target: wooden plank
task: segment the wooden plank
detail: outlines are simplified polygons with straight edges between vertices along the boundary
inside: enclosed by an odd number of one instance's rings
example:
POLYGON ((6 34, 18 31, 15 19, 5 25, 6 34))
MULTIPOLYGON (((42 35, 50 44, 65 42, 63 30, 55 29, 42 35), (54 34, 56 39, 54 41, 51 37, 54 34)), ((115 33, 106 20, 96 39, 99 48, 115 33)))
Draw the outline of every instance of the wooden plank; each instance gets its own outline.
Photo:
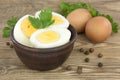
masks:
MULTIPOLYGON (((0 80, 120 80, 120 37, 120 32, 116 34, 112 34, 110 38, 104 42, 103 43, 95 44, 91 42, 86 38, 84 34, 79 34, 73 50, 71 54, 67 60, 63 65, 58 68, 54 70, 42 72, 42 71, 31 70, 29 69, 20 61, 15 52, 14 49, 11 49, 4 43, 11 40, 9 39, 2 38, 2 36, 0 36, 0 80), (93 47, 95 48, 95 52, 87 56, 82 53, 79 52, 79 48, 82 48, 80 47, 87 49, 93 47), (83 67, 82 74, 76 74, 77 66, 81 66, 83 67), (67 71, 63 69, 64 66, 68 66, 66 65, 70 65, 72 66, 72 70, 71 71, 67 71), (104 66, 103 68, 98 68, 97 66, 98 62, 102 62, 104 66), (103 58, 97 58, 98 53, 102 53, 104 55, 103 58), (85 63, 84 60, 86 57, 90 58, 90 62, 89 63, 85 63)), ((1 15, 0 22, 0 35, 2 35, 2 30, 5 25, 6 21, 7 20, 12 16, 16 16, 21 17, 25 15, 26 14, 33 14, 37 11, 41 9, 45 8, 49 6, 55 11, 58 7, 58 3, 59 5, 61 1, 62 3, 64 0, 43 0, 45 1, 37 0, 10 0, 12 1, 6 0, 0 0, 0 17, 1 15)), ((120 25, 119 20, 120 22, 120 15, 119 17, 120 7, 119 9, 120 1, 118 0, 99 0, 101 1, 95 0, 89 0, 92 5, 97 9, 103 13, 110 14, 112 17, 113 15, 114 20, 118 22, 119 26, 120 25)), ((66 0, 67 1, 72 3, 76 3, 79 2, 81 0, 66 0)), ((86 0, 82 0, 81 1, 88 2, 87 0, 86 0)))

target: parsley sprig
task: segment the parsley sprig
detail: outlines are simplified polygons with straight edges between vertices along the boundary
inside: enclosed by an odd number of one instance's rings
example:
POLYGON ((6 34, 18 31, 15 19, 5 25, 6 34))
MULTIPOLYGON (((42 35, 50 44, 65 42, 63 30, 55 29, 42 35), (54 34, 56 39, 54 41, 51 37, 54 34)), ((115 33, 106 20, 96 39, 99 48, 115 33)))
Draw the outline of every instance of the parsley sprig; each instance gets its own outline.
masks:
POLYGON ((41 28, 45 28, 54 23, 54 20, 52 18, 52 13, 51 9, 47 8, 49 9, 42 10, 39 15, 38 17, 33 17, 29 16, 29 20, 34 28, 38 29, 41 28))
POLYGON ((117 33, 118 31, 118 23, 114 21, 112 17, 111 16, 107 14, 103 14, 99 12, 99 11, 94 8, 93 7, 92 5, 81 2, 76 4, 71 4, 67 2, 62 2, 60 5, 59 13, 64 16, 66 17, 69 13, 76 9, 81 8, 83 8, 88 9, 93 17, 99 16, 103 16, 107 18, 111 23, 112 27, 112 32, 117 33))
POLYGON ((7 21, 7 26, 3 28, 3 32, 2 36, 5 37, 9 37, 12 29, 13 29, 16 24, 18 20, 18 18, 17 17, 13 17, 7 21))

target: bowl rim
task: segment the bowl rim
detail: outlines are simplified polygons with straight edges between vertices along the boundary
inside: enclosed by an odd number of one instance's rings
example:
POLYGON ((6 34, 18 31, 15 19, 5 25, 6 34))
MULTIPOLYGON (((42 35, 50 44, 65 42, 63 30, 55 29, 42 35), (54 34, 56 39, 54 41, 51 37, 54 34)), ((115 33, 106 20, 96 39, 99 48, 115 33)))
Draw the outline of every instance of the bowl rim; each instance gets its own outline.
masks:
MULTIPOLYGON (((21 48, 26 49, 24 50, 29 50, 37 52, 39 51, 42 52, 48 52, 57 51, 65 48, 75 42, 77 38, 77 33, 75 29, 73 29, 75 28, 71 26, 73 25, 69 25, 68 30, 69 28, 70 32, 74 34, 73 38, 67 43, 61 46, 56 47, 52 48, 36 48, 27 46, 22 44, 15 40, 14 35, 13 36, 14 29, 11 31, 10 38, 13 43, 14 44, 16 44, 12 46, 15 46, 16 45, 20 47, 21 48)), ((72 36, 72 35, 71 34, 71 36, 72 36)))

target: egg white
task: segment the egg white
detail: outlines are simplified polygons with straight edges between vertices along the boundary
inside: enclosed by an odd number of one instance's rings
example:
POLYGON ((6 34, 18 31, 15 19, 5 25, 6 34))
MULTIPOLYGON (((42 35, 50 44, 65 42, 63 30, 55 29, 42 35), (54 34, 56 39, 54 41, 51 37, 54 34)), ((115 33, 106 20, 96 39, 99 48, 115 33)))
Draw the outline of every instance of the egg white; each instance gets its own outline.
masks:
MULTIPOLYGON (((69 22, 65 17, 55 12, 52 12, 52 15, 55 16, 56 16, 63 20, 63 23, 58 24, 54 24, 54 23, 50 26, 48 28, 54 27, 63 28, 68 28, 70 23, 69 22)), ((41 11, 37 11, 39 12, 36 12, 35 16, 38 17, 41 11)))
POLYGON ((30 41, 32 45, 36 48, 52 48, 60 46, 65 44, 69 42, 71 35, 71 33, 68 29, 64 28, 54 28, 56 27, 52 28, 42 29, 35 31, 37 32, 34 32, 30 38, 30 41), (60 37, 57 41, 49 43, 43 43, 36 39, 36 36, 41 33, 47 31, 49 31, 50 30, 54 31, 59 34, 60 37))
POLYGON ((21 25, 22 21, 30 16, 31 15, 27 15, 23 16, 23 17, 19 19, 14 28, 14 30, 13 34, 16 41, 22 44, 27 46, 32 47, 31 43, 30 42, 29 38, 26 37, 23 33, 21 29, 21 25))

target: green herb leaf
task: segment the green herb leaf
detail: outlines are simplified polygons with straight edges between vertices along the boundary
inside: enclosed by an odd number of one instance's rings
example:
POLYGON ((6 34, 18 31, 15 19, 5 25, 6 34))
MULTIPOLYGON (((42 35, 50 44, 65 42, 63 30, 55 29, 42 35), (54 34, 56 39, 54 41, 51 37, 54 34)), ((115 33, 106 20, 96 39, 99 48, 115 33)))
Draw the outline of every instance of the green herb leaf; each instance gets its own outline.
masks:
POLYGON ((87 8, 87 5, 84 3, 71 4, 66 2, 62 2, 60 5, 60 10, 58 10, 60 14, 61 14, 66 17, 70 12, 76 9, 81 8, 87 8))
POLYGON ((87 6, 92 16, 95 17, 100 15, 100 13, 89 4, 87 6))
POLYGON ((4 27, 3 32, 3 37, 9 37, 10 35, 11 29, 8 27, 4 27))
POLYGON ((118 31, 118 24, 115 22, 113 22, 112 25, 112 31, 115 33, 119 32, 118 31))
POLYGON ((18 20, 18 18, 16 17, 11 17, 13 18, 7 21, 7 25, 11 27, 14 27, 18 20))
POLYGON ((33 27, 35 27, 37 29, 41 28, 42 24, 39 18, 37 18, 29 16, 29 19, 33 27))
POLYGON ((38 17, 36 18, 37 17, 33 17, 29 16, 29 21, 31 22, 32 26, 36 28, 37 29, 41 28, 45 28, 54 23, 54 20, 52 20, 52 13, 51 9, 47 8, 49 9, 42 10, 38 17))
POLYGON ((3 29, 3 33, 2 36, 5 37, 9 37, 12 29, 13 29, 16 24, 18 20, 18 18, 16 17, 12 17, 11 19, 7 21, 7 23, 8 27, 4 27, 3 29))
POLYGON ((63 2, 60 4, 60 8, 59 13, 60 13, 64 16, 66 17, 69 12, 69 10, 70 4, 68 3, 63 2))

